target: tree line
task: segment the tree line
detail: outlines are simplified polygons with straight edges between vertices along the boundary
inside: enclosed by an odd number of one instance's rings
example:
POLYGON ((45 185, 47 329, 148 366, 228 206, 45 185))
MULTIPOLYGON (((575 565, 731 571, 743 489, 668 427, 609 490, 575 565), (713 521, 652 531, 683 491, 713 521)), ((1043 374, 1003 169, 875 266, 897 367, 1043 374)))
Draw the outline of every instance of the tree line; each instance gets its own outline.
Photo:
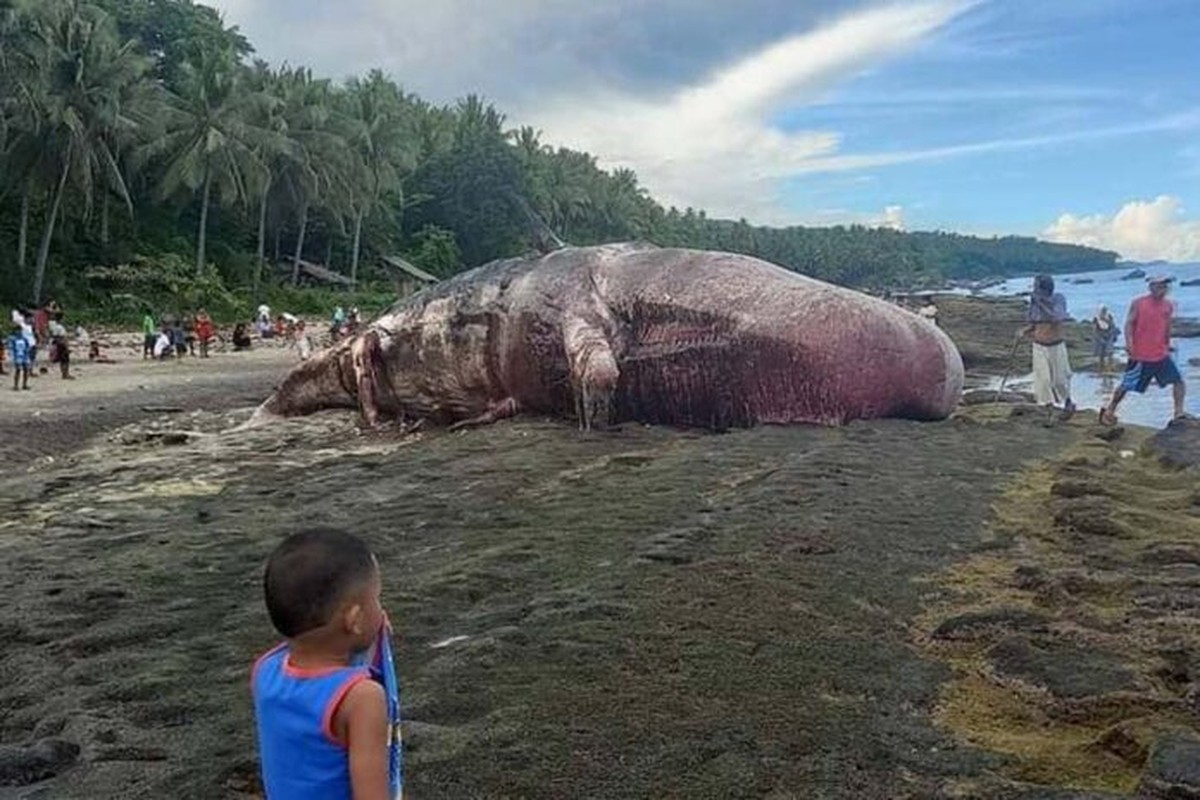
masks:
POLYGON ((530 249, 529 216, 536 216, 573 245, 632 240, 749 253, 816 277, 856 286, 916 285, 957 278, 1112 267, 1116 254, 1013 237, 988 240, 950 234, 910 234, 866 227, 772 228, 709 218, 701 211, 661 207, 628 169, 602 170, 592 155, 549 145, 531 128, 510 129, 500 111, 475 95, 442 107, 407 92, 380 70, 339 83, 315 76, 308 68, 256 61, 250 42, 209 8, 186 0, 0 0, 0 294, 13 301, 72 293, 90 270, 168 256, 189 259, 198 281, 216 278, 256 296, 272 280, 298 281, 303 261, 317 261, 360 283, 380 278, 377 255, 398 253, 440 276, 530 249))

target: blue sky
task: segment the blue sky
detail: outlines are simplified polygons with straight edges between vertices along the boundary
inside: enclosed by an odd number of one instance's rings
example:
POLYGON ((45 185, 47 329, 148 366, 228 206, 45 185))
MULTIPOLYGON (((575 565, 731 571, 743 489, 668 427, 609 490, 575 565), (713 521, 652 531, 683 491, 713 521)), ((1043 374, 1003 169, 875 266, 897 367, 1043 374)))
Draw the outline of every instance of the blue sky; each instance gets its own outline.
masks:
POLYGON ((770 224, 851 222, 990 234, 1019 233, 1110 247, 1131 258, 1200 259, 1200 0, 741 0, 599 0, 586 4, 565 0, 341 0, 212 0, 231 24, 239 24, 269 61, 311 64, 320 73, 338 78, 379 65, 408 88, 440 102, 473 92, 492 98, 515 123, 539 126, 547 141, 589 150, 606 166, 631 166, 661 201, 770 224))

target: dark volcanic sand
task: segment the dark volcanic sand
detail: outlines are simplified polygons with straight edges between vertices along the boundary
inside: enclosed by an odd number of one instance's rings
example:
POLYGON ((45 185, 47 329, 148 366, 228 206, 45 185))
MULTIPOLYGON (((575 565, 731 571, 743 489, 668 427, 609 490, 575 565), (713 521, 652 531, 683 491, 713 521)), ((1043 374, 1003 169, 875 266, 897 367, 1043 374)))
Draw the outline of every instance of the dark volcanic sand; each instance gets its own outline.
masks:
POLYGON ((4 458, 9 465, 23 466, 49 456, 53 459, 78 449, 90 438, 121 425, 153 418, 142 407, 176 407, 188 410, 222 411, 262 402, 297 360, 287 349, 262 345, 248 353, 214 353, 211 359, 188 358, 163 362, 145 361, 123 348, 110 351, 120 362, 115 364, 90 364, 85 361, 74 365, 75 381, 62 381, 55 364, 47 374, 32 378, 28 392, 13 392, 11 374, 0 376, 0 439, 4 444, 4 458))
MULTIPOLYGON (((718 436, 636 426, 585 437, 564 424, 523 420, 462 434, 357 435, 350 416, 334 414, 247 433, 230 432, 171 447, 130 434, 93 452, 0 481, 0 589, 5 599, 0 658, 0 747, 52 738, 80 745, 79 761, 42 784, 0 790, 0 798, 224 798, 252 788, 254 742, 247 693, 248 666, 274 640, 259 601, 259 565, 279 535, 316 522, 344 525, 371 539, 385 569, 385 598, 399 628, 412 798, 723 797, 920 798, 1001 764, 1001 758, 967 748, 932 726, 929 713, 948 670, 910 647, 910 623, 938 588, 922 579, 986 546, 989 503, 1026 461, 1058 453, 1077 433, 1030 417, 988 424, 879 422, 841 429, 767 428, 718 436)), ((229 419, 200 416, 179 424, 215 430, 229 419)))

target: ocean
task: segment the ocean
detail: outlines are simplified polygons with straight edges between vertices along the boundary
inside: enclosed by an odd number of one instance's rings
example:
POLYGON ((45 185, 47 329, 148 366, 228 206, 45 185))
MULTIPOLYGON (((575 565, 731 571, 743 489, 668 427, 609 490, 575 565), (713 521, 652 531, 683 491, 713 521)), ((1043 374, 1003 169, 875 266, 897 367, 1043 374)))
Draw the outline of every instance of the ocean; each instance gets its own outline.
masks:
MULTIPOLYGON (((1134 268, 1144 269, 1148 275, 1163 272, 1175 278, 1170 295, 1176 303, 1178 316, 1200 319, 1200 286, 1181 287, 1178 282, 1200 279, 1200 263, 1151 266, 1129 264, 1114 270, 1055 276, 1057 289, 1066 297, 1070 313, 1077 320, 1089 322, 1101 304, 1107 305, 1114 315, 1122 332, 1130 302, 1147 291, 1144 279, 1122 280, 1134 268), (1091 279, 1093 283, 1075 284, 1072 279, 1091 279)), ((1123 402, 1118 414, 1124 422, 1161 427, 1171 419, 1173 407, 1170 389, 1160 389, 1155 385, 1144 395, 1131 394, 1123 402)), ((1200 357, 1200 338, 1174 339, 1176 361, 1184 375, 1188 387, 1187 412, 1200 417, 1200 366, 1191 366, 1186 362, 1200 357)), ((1075 401, 1083 409, 1097 409, 1106 403, 1114 388, 1117 377, 1100 375, 1093 372, 1076 372, 1072 384, 1075 401)), ((1032 277, 1012 279, 985 292, 989 295, 1016 295, 1031 290, 1032 277)), ((1010 379, 1009 387, 1024 388, 1033 382, 1031 375, 1010 379)), ((1123 358, 1124 334, 1118 341, 1117 361, 1123 358)), ((1071 354, 1080 358, 1090 358, 1090 353, 1071 354)))

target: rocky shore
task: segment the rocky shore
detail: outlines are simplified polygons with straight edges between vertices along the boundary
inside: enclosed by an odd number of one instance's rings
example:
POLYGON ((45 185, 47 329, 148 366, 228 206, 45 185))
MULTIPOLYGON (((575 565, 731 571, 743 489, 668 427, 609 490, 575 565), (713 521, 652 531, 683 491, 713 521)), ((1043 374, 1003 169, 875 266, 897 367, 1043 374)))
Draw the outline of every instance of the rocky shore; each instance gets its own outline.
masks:
MULTIPOLYGON (((265 350, 249 362, 132 366, 145 390, 86 384, 44 428, 58 447, 0 475, 0 635, 0 798, 247 798, 259 796, 246 678, 253 656, 274 641, 259 599, 258 565, 278 537, 298 526, 329 521, 370 537, 384 566, 386 603, 398 623, 410 791, 413 797, 623 797, 1016 798, 1200 797, 1195 767, 1200 716, 1200 504, 1197 426, 1177 423, 1163 433, 1057 422, 1022 401, 973 405, 943 423, 872 422, 840 429, 767 428, 717 435, 632 425, 587 436, 560 422, 528 418, 466 433, 360 431, 352 415, 333 413, 250 431, 233 431, 291 362, 265 350), (90 408, 94 421, 77 430, 61 422, 90 408), (181 410, 147 413, 146 393, 181 410)), ((946 299, 939 315, 976 376, 1005 370, 1022 306, 1002 301, 946 299)), ((0 404, 0 424, 16 432, 29 420, 25 406, 0 404)), ((1074 351, 1090 348, 1073 328, 1074 351)))

